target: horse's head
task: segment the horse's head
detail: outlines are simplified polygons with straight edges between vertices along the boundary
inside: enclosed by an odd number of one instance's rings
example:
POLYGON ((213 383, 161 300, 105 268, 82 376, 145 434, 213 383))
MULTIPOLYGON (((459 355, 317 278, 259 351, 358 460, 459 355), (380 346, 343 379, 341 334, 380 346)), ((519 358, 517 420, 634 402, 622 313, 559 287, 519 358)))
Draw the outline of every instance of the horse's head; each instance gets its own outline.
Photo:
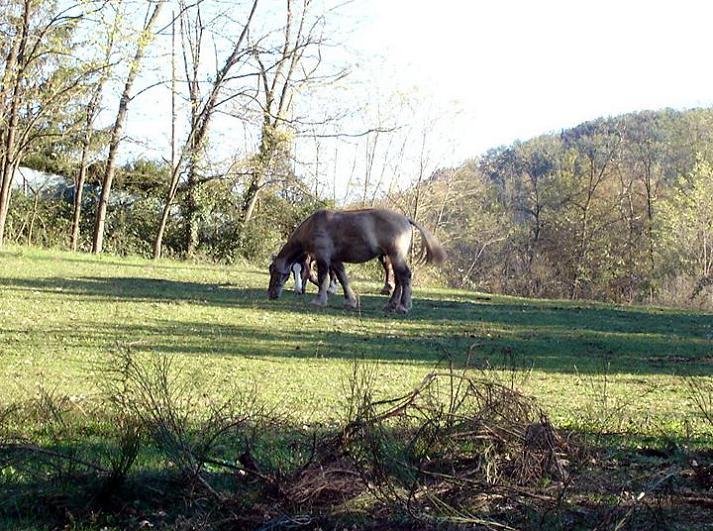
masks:
POLYGON ((283 287, 289 276, 290 268, 284 259, 275 258, 269 267, 270 278, 268 290, 268 295, 269 299, 276 299, 280 297, 283 287))

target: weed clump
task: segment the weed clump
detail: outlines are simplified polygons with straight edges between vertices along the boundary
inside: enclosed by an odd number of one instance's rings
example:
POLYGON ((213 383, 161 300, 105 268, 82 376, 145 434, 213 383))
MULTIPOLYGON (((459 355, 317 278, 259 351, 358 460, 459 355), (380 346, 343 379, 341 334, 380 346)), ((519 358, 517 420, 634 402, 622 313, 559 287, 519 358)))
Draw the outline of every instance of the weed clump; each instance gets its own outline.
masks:
POLYGON ((429 522, 478 523, 481 519, 473 515, 505 497, 512 500, 528 496, 530 487, 536 487, 544 481, 561 481, 566 479, 570 443, 552 427, 545 414, 532 399, 509 387, 482 377, 449 371, 430 373, 413 392, 398 398, 374 401, 364 394, 355 417, 342 433, 341 441, 360 476, 371 492, 386 505, 397 505, 413 518, 429 522))

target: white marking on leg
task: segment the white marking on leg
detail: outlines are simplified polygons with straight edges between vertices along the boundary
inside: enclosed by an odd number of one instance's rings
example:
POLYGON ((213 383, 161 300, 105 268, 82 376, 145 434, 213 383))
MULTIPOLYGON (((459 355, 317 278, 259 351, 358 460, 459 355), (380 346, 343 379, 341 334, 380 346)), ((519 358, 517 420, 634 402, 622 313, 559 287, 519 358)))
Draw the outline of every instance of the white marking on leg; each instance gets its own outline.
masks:
POLYGON ((336 278, 332 278, 329 287, 327 291, 331 295, 337 294, 339 286, 338 282, 336 278))
POLYGON ((294 290, 296 294, 302 294, 303 287, 301 275, 302 266, 298 262, 292 265, 291 271, 293 273, 295 285, 294 290))

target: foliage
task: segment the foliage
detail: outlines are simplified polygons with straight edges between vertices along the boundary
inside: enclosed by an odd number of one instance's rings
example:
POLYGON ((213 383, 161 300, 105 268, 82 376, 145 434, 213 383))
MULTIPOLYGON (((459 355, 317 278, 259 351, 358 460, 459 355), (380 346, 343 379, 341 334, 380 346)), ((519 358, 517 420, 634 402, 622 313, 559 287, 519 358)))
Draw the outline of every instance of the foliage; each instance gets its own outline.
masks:
POLYGON ((65 242, 67 237, 69 224, 70 205, 63 197, 63 189, 56 188, 52 189, 39 190, 28 195, 21 193, 15 193, 14 204, 7 221, 6 236, 8 240, 17 243, 50 247, 59 246, 65 242))
POLYGON ((449 246, 448 282, 454 286, 475 286, 496 292, 533 296, 583 298, 631 303, 659 301, 684 305, 696 282, 710 278, 711 245, 710 232, 710 157, 713 140, 702 130, 713 125, 713 110, 707 109, 684 111, 643 112, 587 122, 556 135, 546 135, 489 151, 483 157, 452 169, 436 172, 426 184, 421 215, 449 246), (686 296, 675 296, 679 286, 687 285, 686 296))
POLYGON ((659 246, 664 266, 669 274, 673 271, 688 275, 695 280, 708 277, 713 273, 713 167, 710 162, 699 159, 690 173, 680 178, 674 186, 669 197, 660 205, 660 218, 658 227, 660 242, 659 246))

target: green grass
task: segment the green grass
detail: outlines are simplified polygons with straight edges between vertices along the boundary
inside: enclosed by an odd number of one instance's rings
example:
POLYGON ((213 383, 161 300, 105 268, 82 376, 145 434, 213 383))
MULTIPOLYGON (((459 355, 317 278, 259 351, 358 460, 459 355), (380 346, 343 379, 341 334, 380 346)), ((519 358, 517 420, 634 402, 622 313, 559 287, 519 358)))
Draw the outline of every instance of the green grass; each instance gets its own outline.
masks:
POLYGON ((206 392, 219 398, 237 388, 255 389, 263 401, 291 413, 300 423, 329 422, 342 416, 346 384, 356 358, 373 364, 378 394, 393 395, 413 388, 434 365, 447 356, 462 365, 470 351, 472 364, 516 364, 532 368, 528 378, 518 375, 524 391, 534 395, 559 426, 581 426, 586 415, 601 415, 620 406, 624 427, 642 436, 670 438, 711 436, 710 427, 701 421, 681 376, 703 378, 713 376, 713 315, 694 311, 647 307, 621 307, 596 303, 524 299, 453 290, 416 288, 413 312, 406 316, 384 315, 379 281, 356 282, 362 305, 360 312, 341 309, 341 297, 331 296, 329 308, 318 309, 288 291, 278 302, 266 299, 267 267, 202 265, 169 261, 156 262, 12 247, 0 254, 0 404, 34 396, 39 386, 67 396, 80 403, 97 395, 102 366, 111 350, 128 346, 141 356, 173 355, 182 367, 184 377, 206 379, 206 392), (592 406, 606 395, 607 406, 592 406))

